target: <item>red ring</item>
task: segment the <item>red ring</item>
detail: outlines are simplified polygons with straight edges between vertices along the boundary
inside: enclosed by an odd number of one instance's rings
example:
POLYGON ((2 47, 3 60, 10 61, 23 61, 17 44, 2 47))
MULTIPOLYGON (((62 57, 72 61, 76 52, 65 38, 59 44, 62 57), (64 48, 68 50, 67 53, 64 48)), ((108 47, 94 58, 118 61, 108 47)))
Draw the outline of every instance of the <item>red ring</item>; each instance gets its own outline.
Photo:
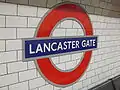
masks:
MULTIPOLYGON (((37 38, 46 37, 50 37, 50 34, 57 23, 61 20, 67 18, 74 18, 78 20, 82 25, 85 31, 85 35, 88 36, 88 35, 92 36, 93 35, 93 31, 91 23, 87 14, 80 6, 73 4, 63 4, 59 6, 58 6, 49 12, 40 25, 36 35, 37 38)), ((89 64, 92 52, 92 50, 90 51, 86 51, 83 58, 82 62, 79 64, 77 68, 72 71, 68 72, 62 72, 56 69, 52 64, 49 58, 38 59, 35 61, 37 65, 39 70, 45 78, 46 79, 53 84, 60 86, 59 85, 65 86, 73 83, 80 78, 87 68, 88 64, 89 64)))

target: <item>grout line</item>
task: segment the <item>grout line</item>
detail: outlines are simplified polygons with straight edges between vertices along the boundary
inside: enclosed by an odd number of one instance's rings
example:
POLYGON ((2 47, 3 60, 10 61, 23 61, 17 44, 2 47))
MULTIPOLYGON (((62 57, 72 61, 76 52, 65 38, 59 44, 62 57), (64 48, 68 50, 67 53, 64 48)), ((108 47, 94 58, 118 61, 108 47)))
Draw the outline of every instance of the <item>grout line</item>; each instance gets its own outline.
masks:
POLYGON ((18 16, 18 6, 17 4, 16 16, 18 16))
POLYGON ((8 63, 6 63, 6 71, 8 75, 8 63))
POLYGON ((6 27, 6 15, 5 17, 5 29, 6 27))

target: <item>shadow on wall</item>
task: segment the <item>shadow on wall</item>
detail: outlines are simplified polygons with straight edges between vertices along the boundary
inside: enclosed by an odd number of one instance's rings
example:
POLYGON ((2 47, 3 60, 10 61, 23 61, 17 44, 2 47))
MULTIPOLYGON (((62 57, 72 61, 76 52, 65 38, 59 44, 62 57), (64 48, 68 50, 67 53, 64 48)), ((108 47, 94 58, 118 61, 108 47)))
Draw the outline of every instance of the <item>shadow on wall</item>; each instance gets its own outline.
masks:
POLYGON ((101 84, 94 87, 88 90, 120 90, 120 76, 116 76, 118 77, 113 77, 115 78, 110 79, 107 81, 101 84))
POLYGON ((102 15, 111 17, 115 16, 116 17, 120 17, 120 0, 100 0, 100 7, 103 8, 102 15))

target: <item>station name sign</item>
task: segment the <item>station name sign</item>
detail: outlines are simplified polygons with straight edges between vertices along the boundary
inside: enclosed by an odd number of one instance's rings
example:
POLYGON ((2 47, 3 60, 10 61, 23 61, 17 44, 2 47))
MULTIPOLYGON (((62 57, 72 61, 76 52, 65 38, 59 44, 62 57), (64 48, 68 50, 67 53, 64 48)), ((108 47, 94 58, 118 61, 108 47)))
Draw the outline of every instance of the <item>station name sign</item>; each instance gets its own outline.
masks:
POLYGON ((76 37, 60 38, 51 38, 47 39, 49 38, 44 39, 46 38, 40 39, 34 39, 36 40, 30 39, 24 40, 24 57, 26 60, 29 59, 38 57, 41 58, 45 57, 54 56, 60 54, 65 54, 73 52, 71 53, 73 53, 77 51, 77 52, 80 51, 89 50, 97 48, 97 37, 95 36, 91 37, 76 37))
MULTIPOLYGON (((97 42, 98 44, 97 36, 94 35, 94 31, 92 27, 92 24, 89 17, 87 13, 82 7, 77 4, 68 2, 64 3, 63 3, 56 5, 55 6, 55 7, 51 9, 45 14, 43 18, 38 25, 38 27, 35 34, 33 38, 29 39, 27 38, 22 40, 24 41, 22 42, 23 48, 23 61, 27 61, 34 60, 36 66, 42 77, 47 81, 53 85, 57 86, 58 87, 64 87, 69 86, 73 84, 79 80, 79 79, 84 73, 86 71, 91 59, 93 51, 97 48, 97 42), (52 34, 59 22, 63 21, 61 20, 72 20, 77 22, 81 25, 83 30, 84 30, 84 35, 82 36, 72 36, 56 37, 58 36, 54 37, 51 36, 52 34), (74 53, 81 53, 79 52, 84 52, 80 61, 76 66, 75 68, 66 71, 58 69, 53 63, 51 59, 51 57, 64 55, 68 54, 67 55, 74 53)), ((60 60, 66 61, 67 58, 63 58, 60 60)))

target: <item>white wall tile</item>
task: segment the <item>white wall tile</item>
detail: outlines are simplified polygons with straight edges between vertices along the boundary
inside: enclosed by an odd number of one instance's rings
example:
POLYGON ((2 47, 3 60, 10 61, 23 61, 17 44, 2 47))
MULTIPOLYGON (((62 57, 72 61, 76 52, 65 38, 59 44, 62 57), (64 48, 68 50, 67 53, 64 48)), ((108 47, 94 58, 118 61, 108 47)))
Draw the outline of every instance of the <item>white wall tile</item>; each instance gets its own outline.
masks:
POLYGON ((6 64, 0 64, 0 75, 8 74, 7 73, 7 68, 6 64))
POLYGON ((82 29, 82 25, 80 21, 79 24, 77 21, 73 21, 73 28, 75 28, 82 29))
POLYGON ((84 36, 85 34, 84 33, 84 29, 78 29, 77 31, 77 35, 75 36, 84 36))
POLYGON ((73 85, 73 90, 77 90, 82 88, 82 82, 78 82, 73 85))
POLYGON ((0 27, 5 27, 5 16, 0 16, 0 27))
POLYGON ((52 34, 52 37, 58 37, 65 36, 66 30, 64 29, 55 29, 52 34))
POLYGON ((51 57, 51 61, 55 64, 59 63, 59 56, 57 57, 51 57))
POLYGON ((54 89, 52 90, 60 90, 60 87, 53 86, 55 87, 53 87, 54 89))
POLYGON ((98 16, 96 15, 91 15, 90 13, 89 17, 91 21, 97 21, 98 19, 97 20, 98 16))
POLYGON ((5 40, 0 40, 0 51, 5 51, 5 40))
POLYGON ((71 61, 67 63, 66 64, 66 70, 70 70, 71 68, 74 69, 77 65, 76 66, 76 61, 71 61))
POLYGON ((23 16, 37 16, 37 7, 27 6, 22 5, 18 5, 18 15, 23 16))
POLYGON ((0 76, 0 82, 1 80, 0 84, 0 87, 5 86, 11 84, 17 83, 18 81, 18 74, 16 72, 15 74, 11 74, 2 76, 0 76))
POLYGON ((82 81, 84 82, 82 83, 83 87, 86 87, 91 84, 91 79, 89 78, 82 81))
POLYGON ((95 76, 95 71, 94 70, 90 70, 92 71, 87 72, 87 78, 94 76, 95 76))
POLYGON ((73 21, 71 20, 65 20, 61 22, 61 26, 59 27, 64 28, 72 28, 73 26, 73 21))
POLYGON ((98 81, 99 81, 99 76, 95 76, 93 77, 92 78, 92 83, 94 83, 98 81))
POLYGON ((45 14, 49 9, 45 8, 38 8, 38 11, 37 16, 39 17, 43 17, 45 14))
POLYGON ((44 89, 49 90, 53 90, 53 86, 51 85, 44 85, 46 86, 42 86, 42 87, 38 89, 41 90, 46 90, 44 89))
POLYGON ((33 90, 38 90, 38 88, 34 88, 36 89, 30 89, 33 90))
POLYGON ((17 60, 22 60, 22 50, 20 50, 16 53, 18 53, 17 58, 17 60))
POLYGON ((65 70, 65 63, 61 63, 63 64, 57 64, 56 66, 61 70, 65 70))
POLYGON ((9 90, 28 90, 28 82, 21 82, 23 83, 19 83, 12 85, 9 86, 9 90))
POLYGON ((72 60, 81 59, 83 55, 83 52, 79 53, 72 54, 72 60))
POLYGON ((17 31, 17 38, 33 38, 35 33, 35 30, 37 29, 31 28, 18 28, 17 31))
POLYGON ((6 40, 6 51, 13 50, 23 49, 22 48, 22 40, 6 40))
POLYGON ((29 63, 28 61, 28 69, 31 69, 36 68, 35 63, 34 61, 30 61, 29 63))
POLYGON ((105 22, 105 20, 104 16, 98 16, 97 20, 100 22, 105 22))
POLYGON ((3 63, 15 61, 17 60, 16 51, 12 51, 8 52, 1 52, 0 55, 0 59, 1 57, 0 63, 3 63))
POLYGON ((23 17, 15 16, 6 16, 6 27, 27 27, 27 17, 23 17))
POLYGON ((16 39, 16 29, 14 28, 0 28, 0 39, 16 39))
POLYGON ((60 56, 60 63, 67 62, 65 61, 70 61, 71 60, 70 55, 63 55, 65 56, 60 56))
POLYGON ((33 88, 39 87, 45 85, 45 80, 44 79, 39 77, 39 78, 34 79, 29 81, 30 89, 35 89, 33 88))
POLYGON ((19 77, 20 81, 23 81, 31 79, 36 78, 36 69, 34 69, 32 70, 24 71, 19 73, 19 77))
POLYGON ((101 27, 101 23, 99 22, 93 22, 92 26, 93 24, 93 28, 97 28, 97 29, 101 28, 100 25, 101 27))
POLYGON ((22 61, 18 62, 8 63, 8 73, 19 72, 20 71, 27 70, 27 62, 23 62, 22 61))
POLYGON ((95 68, 95 73, 98 74, 102 73, 102 68, 97 68, 96 70, 95 68))
MULTIPOLYGON (((106 23, 101 23, 101 26, 99 27, 104 28, 106 29, 107 25, 106 23)), ((97 31, 97 30, 96 29, 96 31, 97 31)))
POLYGON ((62 90, 73 90, 72 87, 73 86, 70 86, 66 87, 60 89, 62 90))
POLYGON ((28 27, 33 27, 38 28, 40 25, 39 26, 41 18, 33 18, 29 17, 28 20, 28 27))
POLYGON ((17 5, 13 4, 4 3, 0 3, 0 14, 7 15, 16 15, 17 13, 17 5))
POLYGON ((77 34, 77 29, 66 29, 66 36, 76 36, 77 34))
POLYGON ((82 88, 82 90, 89 90, 87 89, 89 88, 86 87, 82 88))

